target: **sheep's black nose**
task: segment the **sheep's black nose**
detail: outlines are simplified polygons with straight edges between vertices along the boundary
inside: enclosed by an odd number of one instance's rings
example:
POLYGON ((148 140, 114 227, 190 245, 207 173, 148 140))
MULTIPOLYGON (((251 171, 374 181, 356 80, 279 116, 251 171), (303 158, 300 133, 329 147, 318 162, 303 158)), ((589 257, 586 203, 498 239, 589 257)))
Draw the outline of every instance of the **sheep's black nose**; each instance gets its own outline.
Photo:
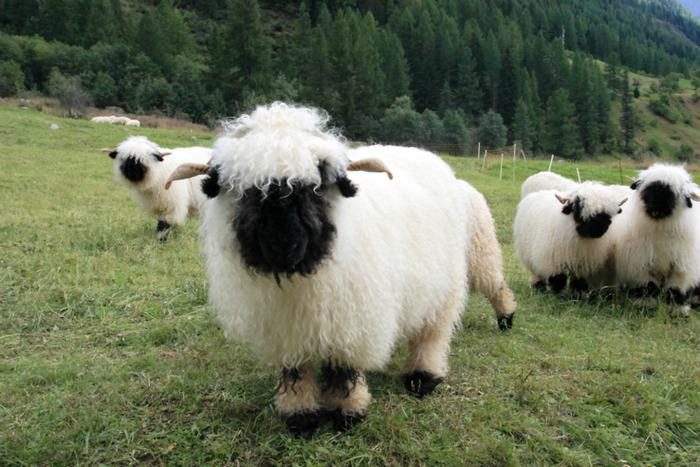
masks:
POLYGON ((606 233, 611 223, 611 215, 604 213, 599 213, 592 217, 588 220, 577 225, 577 231, 580 236, 586 238, 600 238, 606 233))

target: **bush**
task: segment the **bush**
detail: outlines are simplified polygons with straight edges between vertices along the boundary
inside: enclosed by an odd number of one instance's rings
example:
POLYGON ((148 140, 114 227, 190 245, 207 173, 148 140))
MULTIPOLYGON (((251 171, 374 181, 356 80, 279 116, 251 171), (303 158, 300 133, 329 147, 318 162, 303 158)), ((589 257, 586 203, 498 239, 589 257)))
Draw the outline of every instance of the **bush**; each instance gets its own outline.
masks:
POLYGON ((470 136, 465 117, 461 111, 448 110, 445 114, 444 120, 445 138, 445 142, 448 147, 448 152, 454 154, 465 155, 468 150, 470 142, 470 136))
POLYGON ((64 77, 58 69, 54 68, 50 73, 48 83, 49 94, 58 100, 61 107, 67 110, 69 116, 75 118, 82 117, 85 113, 85 109, 90 103, 90 95, 83 89, 79 76, 74 76, 64 77))
POLYGON ((5 97, 14 96, 24 90, 24 75, 19 64, 16 62, 12 60, 0 63, 0 97, 5 97))
POLYGON ((692 147, 686 144, 682 144, 675 152, 675 157, 680 161, 685 162, 689 162, 695 160, 695 155, 692 147))
POLYGON ((92 84, 91 92, 94 102, 97 107, 104 107, 117 104, 117 87, 113 78, 104 72, 98 72, 92 84))

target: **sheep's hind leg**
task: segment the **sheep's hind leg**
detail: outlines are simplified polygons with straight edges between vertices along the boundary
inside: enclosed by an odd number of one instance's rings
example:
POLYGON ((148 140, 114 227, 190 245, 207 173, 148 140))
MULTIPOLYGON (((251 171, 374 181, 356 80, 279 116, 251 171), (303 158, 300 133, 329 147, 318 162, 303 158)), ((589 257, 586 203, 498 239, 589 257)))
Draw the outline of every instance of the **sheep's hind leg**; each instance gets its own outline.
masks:
POLYGON ((157 224, 156 235, 157 233, 157 239, 162 242, 166 241, 168 237, 171 230, 171 226, 167 221, 159 220, 157 224))
POLYGON ((667 303, 673 307, 671 310, 672 312, 675 308, 681 316, 688 317, 690 313, 690 306, 688 303, 689 297, 689 293, 684 293, 678 288, 674 287, 666 290, 665 293, 665 299, 667 303))
POLYGON ((589 291, 589 287, 586 279, 578 277, 572 277, 569 286, 570 291, 573 297, 582 297, 589 291))
POLYGON ((286 424, 290 432, 296 436, 307 438, 311 437, 321 422, 321 414, 319 402, 319 388, 312 370, 311 366, 307 364, 299 368, 283 368, 276 395, 276 407, 279 414, 286 424))
POLYGON ((335 429, 339 431, 344 431, 348 430, 365 417, 371 398, 365 376, 362 371, 347 367, 337 366, 327 362, 322 368, 321 375, 324 407, 330 411, 335 429))

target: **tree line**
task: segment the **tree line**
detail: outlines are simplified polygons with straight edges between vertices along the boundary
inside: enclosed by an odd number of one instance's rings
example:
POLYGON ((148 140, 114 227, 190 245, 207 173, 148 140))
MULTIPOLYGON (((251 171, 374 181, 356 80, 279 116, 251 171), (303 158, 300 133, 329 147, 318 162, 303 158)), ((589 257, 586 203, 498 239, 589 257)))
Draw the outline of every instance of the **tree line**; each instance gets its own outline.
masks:
POLYGON ((551 152, 568 158, 628 148, 626 130, 611 119, 611 100, 624 97, 626 68, 657 74, 686 73, 700 61, 700 28, 675 10, 653 2, 590 0, 308 0, 297 2, 242 0, 180 0, 175 7, 172 0, 135 1, 107 0, 0 0, 0 96, 31 91, 56 94, 68 84, 81 87, 96 106, 119 106, 131 112, 159 112, 209 124, 274 99, 308 103, 326 109, 349 138, 419 145, 460 153, 479 140, 489 148, 517 141, 525 150, 551 152))

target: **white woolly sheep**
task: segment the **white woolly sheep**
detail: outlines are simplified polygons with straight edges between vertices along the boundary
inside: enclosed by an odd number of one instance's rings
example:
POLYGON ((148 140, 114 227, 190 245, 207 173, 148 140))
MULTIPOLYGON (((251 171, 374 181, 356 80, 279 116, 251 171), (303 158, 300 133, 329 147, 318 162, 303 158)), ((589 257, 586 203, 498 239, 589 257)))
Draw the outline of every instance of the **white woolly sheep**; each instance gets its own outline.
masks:
POLYGON ((211 166, 185 165, 171 179, 209 171, 202 187, 212 199, 204 205, 202 231, 209 283, 209 297, 227 336, 250 343, 264 359, 283 368, 276 400, 277 409, 292 433, 309 437, 320 423, 322 409, 333 414, 336 428, 345 429, 364 416, 371 399, 363 372, 384 369, 399 338, 408 338, 410 355, 404 370, 404 383, 408 391, 420 397, 431 392, 447 373, 450 340, 465 305, 467 290, 467 259, 469 224, 466 200, 450 168, 438 157, 421 149, 381 146, 349 149, 338 135, 325 129, 328 117, 316 110, 274 102, 230 123, 230 134, 216 141, 211 166), (322 363, 321 386, 314 377, 313 363, 322 363), (355 170, 392 171, 393 181, 384 174, 364 173, 355 170))
POLYGON ((606 233, 615 216, 621 211, 620 206, 625 202, 604 186, 593 182, 585 182, 567 194, 552 190, 538 191, 527 195, 519 203, 514 224, 514 236, 516 251, 521 262, 531 274, 531 284, 538 289, 545 289, 548 283, 553 292, 560 293, 566 285, 567 275, 571 276, 570 288, 573 294, 584 292, 593 282, 597 282, 612 254, 612 241, 606 233))
POLYGON ((125 124, 127 126, 131 126, 140 127, 140 121, 135 119, 128 119, 125 124))
POLYGON ((521 199, 531 193, 546 190, 553 190, 563 192, 570 192, 578 188, 579 184, 572 180, 551 172, 539 172, 527 178, 523 183, 521 187, 521 199))
POLYGON ((115 149, 103 149, 114 161, 114 172, 116 180, 126 187, 130 195, 142 208, 145 212, 158 220, 156 233, 159 240, 166 240, 172 226, 182 224, 188 216, 196 214, 206 199, 199 186, 200 179, 193 179, 174 183, 169 190, 165 189, 164 184, 173 171, 181 164, 190 162, 197 163, 205 163, 211 158, 211 149, 202 147, 164 149, 146 138, 141 136, 127 138, 115 149))
POLYGON ((470 290, 482 293, 488 298, 496 314, 499 328, 504 331, 512 327, 514 314, 517 306, 512 292, 505 280, 503 272, 503 264, 501 248, 496 235, 495 223, 486 200, 483 195, 467 182, 460 180, 458 182, 466 194, 469 206, 468 216, 472 223, 472 231, 468 256, 468 265, 470 290))
POLYGON ((91 122, 98 123, 112 123, 112 117, 108 116, 97 116, 92 118, 91 117, 91 122))
POLYGON ((700 212, 693 208, 693 201, 700 201, 700 195, 688 172, 683 167, 664 164, 655 164, 640 173, 638 178, 631 186, 634 192, 629 205, 610 231, 615 243, 615 270, 617 283, 630 288, 633 296, 652 296, 662 291, 667 301, 678 308, 682 315, 689 312, 688 299, 692 289, 700 283, 700 212))

